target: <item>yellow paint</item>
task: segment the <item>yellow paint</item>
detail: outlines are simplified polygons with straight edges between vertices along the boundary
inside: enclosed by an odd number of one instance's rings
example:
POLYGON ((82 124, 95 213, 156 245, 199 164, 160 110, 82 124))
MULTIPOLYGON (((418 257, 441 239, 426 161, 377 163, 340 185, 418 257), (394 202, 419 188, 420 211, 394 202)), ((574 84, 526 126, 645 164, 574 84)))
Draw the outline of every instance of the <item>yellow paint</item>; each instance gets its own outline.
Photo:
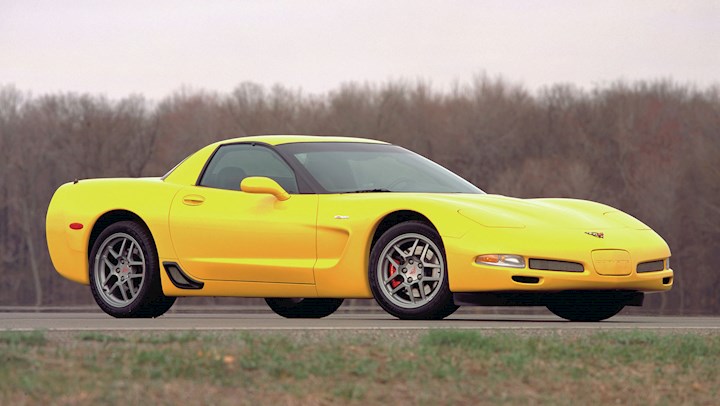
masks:
POLYGON ((178 296, 321 297, 371 298, 367 275, 371 241, 378 225, 387 215, 400 210, 414 211, 428 218, 441 235, 446 253, 450 288, 454 292, 525 290, 530 291, 621 289, 645 291, 665 291, 672 287, 673 270, 636 274, 637 263, 668 258, 671 252, 663 239, 641 222, 606 205, 573 199, 518 199, 495 195, 398 193, 288 195, 272 180, 266 178, 244 179, 242 192, 194 186, 205 163, 221 144, 237 142, 261 142, 274 145, 290 142, 379 142, 352 138, 299 136, 258 136, 227 140, 207 146, 189 157, 165 178, 83 180, 63 185, 57 190, 48 208, 46 225, 48 246, 53 263, 59 273, 70 280, 87 284, 89 240, 92 229, 102 215, 115 210, 129 211, 141 218, 152 234, 161 261, 176 261, 188 275, 206 284, 202 290, 181 290, 172 285, 165 272, 161 272, 164 293, 178 296), (581 273, 531 270, 527 268, 530 258, 580 262, 586 270, 581 273), (525 257, 526 269, 520 269, 476 264, 473 259, 482 254, 516 254, 525 257), (512 276, 528 276, 540 278, 537 284, 522 284, 511 280, 512 276), (68 225, 75 222, 85 225, 81 230, 71 230, 68 225), (584 232, 604 233, 604 238, 597 238, 584 232))
POLYGON ((173 254, 161 256, 177 258, 182 269, 193 278, 200 280, 226 280, 253 282, 297 283, 314 284, 313 269, 316 257, 315 223, 318 195, 295 195, 283 202, 270 194, 259 194, 195 186, 185 186, 176 196, 169 211, 169 228, 174 247, 173 254), (205 201, 199 205, 187 205, 184 200, 187 195, 202 196, 205 201))
POLYGON ((270 194, 280 201, 287 201, 291 196, 274 180, 266 177, 247 177, 241 181, 241 189, 243 192, 259 194, 270 194))
POLYGON ((632 268, 632 263, 629 252, 622 250, 610 250, 604 249, 602 250, 596 250, 592 251, 593 266, 598 274, 608 276, 621 276, 630 275, 632 268))

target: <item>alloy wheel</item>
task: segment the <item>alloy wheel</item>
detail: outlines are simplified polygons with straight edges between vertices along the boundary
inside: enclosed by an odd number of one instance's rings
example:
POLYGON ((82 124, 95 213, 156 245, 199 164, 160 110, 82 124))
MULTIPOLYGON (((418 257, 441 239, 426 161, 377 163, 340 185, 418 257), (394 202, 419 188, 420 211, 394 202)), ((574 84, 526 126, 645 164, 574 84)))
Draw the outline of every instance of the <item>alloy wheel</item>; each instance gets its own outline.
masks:
POLYGON ((123 232, 110 235, 103 243, 99 249, 94 262, 95 283, 99 294, 108 305, 119 308, 129 305, 137 298, 145 280, 146 270, 145 256, 137 240, 128 234, 123 232))
POLYGON ((376 272, 377 280, 383 294, 392 303, 403 308, 412 309, 420 307, 430 302, 438 294, 445 271, 445 265, 439 249, 429 238, 423 235, 414 233, 400 235, 392 240, 386 245, 381 253, 376 272))

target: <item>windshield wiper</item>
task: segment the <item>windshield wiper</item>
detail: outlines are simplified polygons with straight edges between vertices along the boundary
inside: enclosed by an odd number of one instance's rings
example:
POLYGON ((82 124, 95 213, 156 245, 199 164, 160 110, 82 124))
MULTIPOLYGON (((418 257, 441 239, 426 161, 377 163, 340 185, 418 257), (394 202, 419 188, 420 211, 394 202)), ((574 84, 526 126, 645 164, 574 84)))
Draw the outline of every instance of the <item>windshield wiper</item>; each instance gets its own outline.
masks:
POLYGON ((346 193, 370 193, 387 192, 391 192, 391 190, 380 188, 377 188, 373 189, 367 189, 359 190, 348 192, 346 193))

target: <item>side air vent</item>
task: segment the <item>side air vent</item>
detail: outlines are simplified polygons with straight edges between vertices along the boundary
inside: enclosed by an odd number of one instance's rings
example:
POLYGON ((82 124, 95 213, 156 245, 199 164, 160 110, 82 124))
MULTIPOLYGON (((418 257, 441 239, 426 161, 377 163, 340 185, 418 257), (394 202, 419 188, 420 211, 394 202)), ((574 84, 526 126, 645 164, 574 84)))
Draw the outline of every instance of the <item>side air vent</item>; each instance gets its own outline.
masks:
POLYGON ((196 281, 185 274, 177 263, 171 262, 163 262, 163 265, 171 281, 177 288, 184 289, 202 289, 204 285, 202 282, 196 281))
POLYGON ((652 272, 660 271, 664 270, 665 265, 663 260, 655 260, 657 261, 646 262, 638 264, 636 269, 637 273, 652 272))
POLYGON ((529 268, 537 270, 557 271, 570 272, 583 272, 584 268, 582 264, 578 263, 562 261, 551 260, 537 259, 529 259, 529 268))

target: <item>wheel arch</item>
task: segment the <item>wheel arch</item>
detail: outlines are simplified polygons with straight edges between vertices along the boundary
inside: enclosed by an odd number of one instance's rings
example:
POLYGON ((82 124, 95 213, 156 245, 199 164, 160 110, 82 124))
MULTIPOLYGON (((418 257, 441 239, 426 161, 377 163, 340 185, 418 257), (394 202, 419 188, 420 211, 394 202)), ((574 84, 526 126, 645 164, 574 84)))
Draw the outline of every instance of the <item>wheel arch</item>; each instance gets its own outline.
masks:
POLYGON ((377 223, 369 246, 368 257, 369 258, 370 253, 378 240, 387 230, 396 225, 408 221, 420 221, 430 226, 439 234, 437 227, 424 215, 414 210, 398 210, 387 214, 377 223))
POLYGON ((103 230, 104 230, 111 225, 121 221, 132 221, 142 226, 147 230, 154 245, 156 245, 153 234, 145 221, 138 215, 132 211, 121 209, 115 209, 102 214, 95 222, 91 231, 88 243, 87 252, 90 255, 93 245, 103 230))
MULTIPOLYGON (((368 261, 367 279, 372 293, 376 301, 386 312, 400 319, 427 320, 443 319, 457 310, 458 306, 454 304, 452 294, 449 288, 449 267, 442 237, 438 229, 428 217, 414 210, 399 210, 388 214, 378 223, 373 234, 368 261), (389 242, 382 237, 390 228, 411 221, 422 223, 404 226, 404 232, 421 228, 428 232, 427 228, 432 229, 437 236, 423 235, 427 240, 434 245, 438 256, 443 257, 445 262, 444 271, 440 279, 436 279, 427 294, 432 295, 426 298, 425 294, 421 294, 419 298, 421 302, 417 304, 416 299, 406 299, 406 304, 396 303, 396 299, 388 298, 387 294, 394 296, 397 289, 390 292, 383 286, 387 281, 381 282, 378 277, 381 267, 383 245, 389 242), (383 244, 377 244, 382 238, 383 244)), ((409 295, 415 296, 412 286, 417 284, 417 290, 421 288, 424 293, 427 283, 423 286, 418 275, 417 281, 409 278, 403 282, 409 295)), ((427 275, 421 266, 422 271, 414 271, 427 275)), ((409 263, 413 263, 412 258, 409 263)))

